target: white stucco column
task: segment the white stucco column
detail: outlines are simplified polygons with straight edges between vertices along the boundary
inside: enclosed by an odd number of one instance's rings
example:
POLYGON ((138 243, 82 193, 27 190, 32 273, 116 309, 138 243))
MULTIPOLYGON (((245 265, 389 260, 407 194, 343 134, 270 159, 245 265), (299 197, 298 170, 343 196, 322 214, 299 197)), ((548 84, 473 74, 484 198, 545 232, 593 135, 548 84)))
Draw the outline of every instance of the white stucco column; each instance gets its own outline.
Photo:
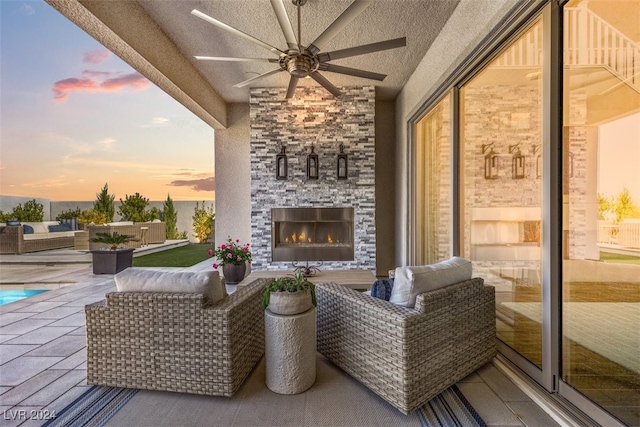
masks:
POLYGON ((229 104, 227 111, 228 129, 215 131, 215 211, 216 215, 215 226, 215 244, 219 245, 225 242, 228 236, 234 239, 239 239, 241 243, 251 242, 251 196, 250 183, 251 179, 250 160, 250 141, 249 104, 229 104))

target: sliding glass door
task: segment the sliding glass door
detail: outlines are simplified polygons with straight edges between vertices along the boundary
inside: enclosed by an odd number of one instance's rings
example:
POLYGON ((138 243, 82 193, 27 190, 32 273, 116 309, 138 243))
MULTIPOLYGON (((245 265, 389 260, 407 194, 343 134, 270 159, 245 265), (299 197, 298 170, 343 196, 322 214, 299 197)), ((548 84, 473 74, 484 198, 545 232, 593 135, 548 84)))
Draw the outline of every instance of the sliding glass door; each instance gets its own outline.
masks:
POLYGON ((560 4, 548 2, 539 15, 523 17, 524 25, 474 69, 470 69, 454 84, 455 88, 415 122, 413 152, 413 263, 432 263, 456 254, 473 261, 474 274, 496 288, 496 321, 500 352, 551 393, 557 393, 603 425, 640 425, 640 29, 640 0, 569 0, 560 4))
POLYGON ((460 89, 460 199, 461 255, 473 261, 474 273, 496 288, 496 322, 499 339, 541 369, 542 365, 542 284, 541 280, 542 256, 542 158, 544 147, 542 143, 542 18, 539 18, 496 57, 460 89))
POLYGON ((564 9, 564 75, 563 192, 564 207, 562 279, 562 379, 567 385, 629 425, 640 425, 640 0, 581 0, 569 2, 564 9))

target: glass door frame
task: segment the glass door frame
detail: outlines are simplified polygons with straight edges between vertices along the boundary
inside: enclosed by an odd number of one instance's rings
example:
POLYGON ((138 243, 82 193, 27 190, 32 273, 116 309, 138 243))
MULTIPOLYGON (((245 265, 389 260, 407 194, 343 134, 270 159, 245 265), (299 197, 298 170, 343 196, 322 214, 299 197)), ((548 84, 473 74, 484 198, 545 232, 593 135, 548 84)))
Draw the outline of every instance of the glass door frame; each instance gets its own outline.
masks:
MULTIPOLYGON (((620 422, 562 380, 562 276, 563 166, 563 90, 564 86, 563 41, 563 7, 569 0, 530 0, 525 2, 496 30, 481 43, 474 56, 463 63, 432 93, 429 99, 407 123, 408 149, 406 154, 409 178, 407 191, 409 236, 415 231, 416 209, 413 197, 416 186, 416 165, 412 160, 415 153, 416 125, 446 95, 451 95, 451 183, 452 187, 451 214, 451 254, 460 255, 462 233, 460 219, 460 89, 490 61, 533 20, 542 16, 543 23, 542 114, 542 158, 543 162, 542 187, 542 370, 498 339, 498 349, 503 358, 529 376, 549 393, 559 397, 559 401, 579 409, 594 421, 606 426, 623 426, 620 422)), ((411 238, 407 240, 409 262, 415 261, 415 245, 411 238)))

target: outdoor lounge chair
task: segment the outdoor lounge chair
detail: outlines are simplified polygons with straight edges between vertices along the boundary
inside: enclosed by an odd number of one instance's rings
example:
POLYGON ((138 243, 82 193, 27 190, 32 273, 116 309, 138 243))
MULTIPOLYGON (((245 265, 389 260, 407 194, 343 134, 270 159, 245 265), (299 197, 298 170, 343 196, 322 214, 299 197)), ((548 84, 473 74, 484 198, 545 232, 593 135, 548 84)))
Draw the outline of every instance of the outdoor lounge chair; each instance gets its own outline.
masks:
POLYGON ((87 345, 87 384, 211 395, 233 396, 264 353, 264 319, 260 302, 267 279, 258 279, 214 304, 210 304, 203 293, 141 292, 109 292, 103 301, 85 306, 87 345))
POLYGON ((403 307, 333 283, 318 284, 316 288, 318 305, 317 320, 317 349, 333 363, 358 380, 403 413, 408 414, 491 360, 496 355, 495 302, 494 287, 483 285, 483 278, 475 278, 417 295, 415 308, 403 307))

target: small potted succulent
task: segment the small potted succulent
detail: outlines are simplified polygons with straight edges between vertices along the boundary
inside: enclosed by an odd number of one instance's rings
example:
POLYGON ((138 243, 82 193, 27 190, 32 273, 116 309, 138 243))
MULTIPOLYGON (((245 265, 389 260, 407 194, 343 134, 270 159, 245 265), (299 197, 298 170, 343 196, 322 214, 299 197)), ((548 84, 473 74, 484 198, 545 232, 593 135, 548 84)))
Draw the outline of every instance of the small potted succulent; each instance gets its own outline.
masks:
POLYGON ((309 281, 301 273, 297 273, 294 277, 282 277, 271 280, 267 285, 263 294, 262 307, 270 311, 275 314, 288 315, 292 315, 302 313, 317 305, 315 289, 315 285, 309 281))
POLYGON ((132 266, 133 252, 134 248, 121 248, 120 246, 132 241, 138 240, 134 236, 128 235, 122 235, 115 232, 111 233, 97 233, 95 238, 90 239, 92 242, 103 243, 109 247, 108 249, 102 249, 92 250, 93 270, 93 274, 115 274, 127 268, 132 266))

